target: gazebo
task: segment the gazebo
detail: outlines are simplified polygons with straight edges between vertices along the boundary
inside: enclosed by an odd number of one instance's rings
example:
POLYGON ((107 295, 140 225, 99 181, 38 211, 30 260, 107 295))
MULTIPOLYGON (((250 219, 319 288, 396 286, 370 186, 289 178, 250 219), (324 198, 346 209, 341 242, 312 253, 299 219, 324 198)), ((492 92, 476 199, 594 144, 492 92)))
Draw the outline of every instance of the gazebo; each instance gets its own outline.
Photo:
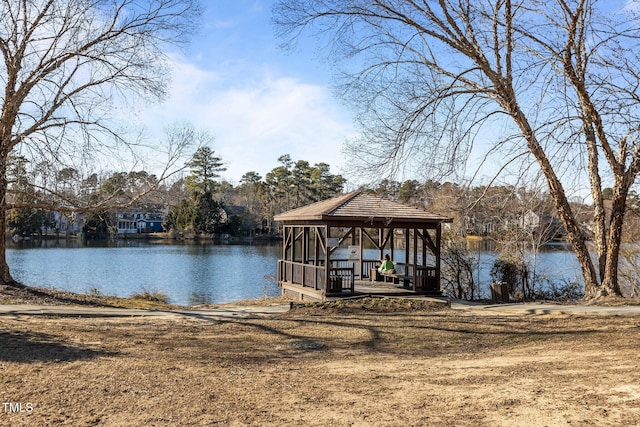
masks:
POLYGON ((442 223, 452 223, 452 219, 399 203, 361 191, 356 191, 276 215, 275 220, 283 224, 283 246, 282 259, 278 261, 278 283, 284 294, 302 300, 324 300, 328 297, 349 296, 358 293, 357 286, 369 284, 378 278, 401 286, 405 291, 418 294, 440 294, 440 254, 442 223), (377 277, 376 270, 385 254, 389 254, 396 267, 395 274, 377 277))

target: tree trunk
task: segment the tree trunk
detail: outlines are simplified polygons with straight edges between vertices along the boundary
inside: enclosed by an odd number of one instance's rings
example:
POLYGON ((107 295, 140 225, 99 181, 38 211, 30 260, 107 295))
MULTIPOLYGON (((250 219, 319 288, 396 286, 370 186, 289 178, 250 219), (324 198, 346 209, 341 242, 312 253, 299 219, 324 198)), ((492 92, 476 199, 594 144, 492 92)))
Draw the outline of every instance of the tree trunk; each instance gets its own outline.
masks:
POLYGON ((609 255, 606 232, 606 215, 604 207, 604 202, 602 194, 602 184, 599 171, 596 137, 592 127, 587 123, 585 123, 585 128, 588 156, 588 172, 591 189, 591 193, 594 203, 594 214, 593 221, 594 241, 596 245, 596 253, 599 278, 601 283, 604 281, 607 262, 609 255))
POLYGON ((622 239, 622 229, 626 207, 626 201, 630 184, 625 178, 617 179, 613 194, 611 216, 609 224, 606 258, 606 263, 603 280, 598 290, 589 294, 585 291, 585 298, 592 299, 609 296, 616 296, 621 297, 622 295, 618 280, 618 272, 619 256, 622 239))
POLYGON ((536 137, 527 119, 518 106, 515 100, 515 95, 508 98, 507 109, 521 130, 527 142, 527 146, 536 159, 548 183, 549 191, 560 219, 565 227, 569 241, 576 254, 583 276, 585 288, 585 295, 596 293, 599 286, 599 280, 584 238, 573 213, 562 184, 555 173, 548 158, 536 137))
POLYGON ((9 284, 14 282, 13 278, 12 278, 6 258, 6 236, 7 204, 7 191, 8 185, 6 175, 6 156, 0 163, 0 241, 0 284, 4 285, 9 284))

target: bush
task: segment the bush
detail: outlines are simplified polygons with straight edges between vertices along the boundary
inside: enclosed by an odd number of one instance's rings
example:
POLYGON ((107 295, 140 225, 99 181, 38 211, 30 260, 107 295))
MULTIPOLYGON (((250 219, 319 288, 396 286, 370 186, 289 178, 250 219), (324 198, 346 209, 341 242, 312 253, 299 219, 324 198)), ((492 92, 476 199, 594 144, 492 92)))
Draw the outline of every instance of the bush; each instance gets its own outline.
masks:
POLYGON ((548 283, 544 290, 540 291, 535 294, 535 299, 547 299, 557 301, 571 301, 576 302, 583 298, 584 294, 584 288, 577 280, 571 281, 565 280, 562 284, 558 285, 552 282, 548 283))
POLYGON ((132 299, 136 299, 160 303, 169 304, 170 300, 168 296, 164 292, 160 291, 154 291, 143 289, 141 292, 132 294, 131 297, 132 299))
POLYGON ((523 259, 518 257, 502 255, 496 259, 490 273, 491 277, 494 282, 506 282, 509 287, 510 294, 514 295, 521 293, 525 298, 529 296, 528 287, 528 269, 523 259))

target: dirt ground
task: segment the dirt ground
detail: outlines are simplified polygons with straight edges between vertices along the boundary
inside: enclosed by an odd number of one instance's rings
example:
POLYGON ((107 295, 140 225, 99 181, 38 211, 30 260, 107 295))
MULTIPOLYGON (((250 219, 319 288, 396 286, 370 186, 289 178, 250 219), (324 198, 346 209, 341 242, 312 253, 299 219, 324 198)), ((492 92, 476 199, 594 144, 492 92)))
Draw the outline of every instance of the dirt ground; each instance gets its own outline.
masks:
POLYGON ((517 315, 501 316, 454 311, 441 305, 366 307, 355 301, 338 306, 298 307, 281 316, 219 319, 190 316, 130 318, 88 318, 0 316, 0 426, 8 426, 360 426, 640 426, 640 317, 517 315))

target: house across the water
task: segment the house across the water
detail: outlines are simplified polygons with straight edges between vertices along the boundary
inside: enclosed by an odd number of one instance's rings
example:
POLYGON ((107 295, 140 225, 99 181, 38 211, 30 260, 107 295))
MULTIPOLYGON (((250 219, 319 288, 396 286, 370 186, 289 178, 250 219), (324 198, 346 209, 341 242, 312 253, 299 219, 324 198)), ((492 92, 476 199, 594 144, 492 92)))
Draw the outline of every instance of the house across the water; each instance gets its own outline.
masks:
POLYGON ((118 212, 116 216, 117 234, 124 234, 147 233, 162 232, 165 230, 162 225, 163 221, 163 215, 159 213, 123 212, 118 212))

